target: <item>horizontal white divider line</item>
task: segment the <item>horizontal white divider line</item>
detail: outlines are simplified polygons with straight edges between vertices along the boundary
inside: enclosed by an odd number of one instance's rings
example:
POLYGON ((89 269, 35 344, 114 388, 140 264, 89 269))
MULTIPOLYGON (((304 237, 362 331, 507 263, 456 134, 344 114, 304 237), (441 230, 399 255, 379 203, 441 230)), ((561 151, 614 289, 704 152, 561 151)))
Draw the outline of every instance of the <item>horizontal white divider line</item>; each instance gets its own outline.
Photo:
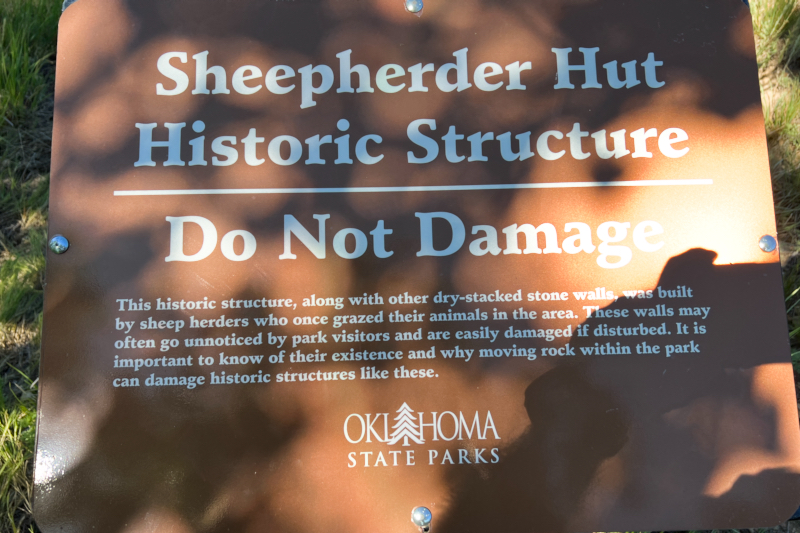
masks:
POLYGON ((642 187, 712 185, 713 179, 684 179, 682 180, 645 180, 601 182, 571 182, 516 184, 459 185, 451 186, 419 186, 397 187, 352 187, 330 188, 291 188, 205 189, 149 190, 120 190, 114 192, 114 196, 166 196, 189 195, 236 195, 259 194, 306 194, 339 193, 424 192, 459 191, 507 190, 544 189, 618 187, 642 187))

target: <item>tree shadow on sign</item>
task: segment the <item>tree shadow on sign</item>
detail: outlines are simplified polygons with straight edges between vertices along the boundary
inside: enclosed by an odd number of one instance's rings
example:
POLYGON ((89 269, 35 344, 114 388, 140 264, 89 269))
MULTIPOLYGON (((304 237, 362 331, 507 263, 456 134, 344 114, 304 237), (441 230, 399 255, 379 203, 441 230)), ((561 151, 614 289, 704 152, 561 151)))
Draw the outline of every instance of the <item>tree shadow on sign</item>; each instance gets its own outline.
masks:
POLYGON ((580 500, 601 462, 617 454, 627 439, 629 424, 611 394, 592 387, 583 375, 583 369, 572 365, 562 365, 535 380, 525 391, 525 405, 532 427, 507 449, 489 479, 483 479, 474 473, 463 479, 453 480, 455 486, 464 487, 458 494, 443 523, 434 525, 440 531, 559 531, 566 527, 567 519, 574 511, 571 506, 580 500))
MULTIPOLYGON (((116 350, 122 360, 132 357, 154 360, 190 355, 189 366, 171 367, 160 365, 108 371, 116 366, 103 346, 113 346, 114 325, 101 329, 97 325, 112 324, 106 304, 110 296, 99 287, 107 288, 112 295, 131 291, 137 281, 137 273, 144 271, 154 254, 146 233, 128 232, 116 240, 127 245, 128 256, 111 245, 94 257, 84 252, 83 268, 51 270, 48 282, 64 290, 50 299, 48 311, 60 319, 47 323, 51 355, 43 372, 40 405, 50 405, 47 431, 39 431, 35 496, 38 525, 45 531, 185 531, 175 523, 200 531, 244 531, 253 517, 234 512, 244 508, 262 520, 276 520, 270 506, 269 477, 309 424, 301 411, 268 409, 274 401, 264 384, 233 388, 224 384, 210 385, 210 377, 197 362, 197 355, 213 356, 217 350, 140 351, 133 357, 130 351, 116 350), (151 377, 206 377, 206 384, 195 388, 184 385, 155 386, 147 381, 151 377)), ((163 348, 164 331, 149 334, 163 348)), ((147 337, 148 332, 135 328, 131 333, 147 337)))
POLYGON ((716 253, 696 248, 669 260, 651 297, 620 298, 585 322, 569 342, 577 355, 561 358, 555 368, 536 378, 525 390, 524 404, 531 423, 526 432, 503 451, 500 462, 487 471, 452 469, 449 477, 454 499, 436 526, 442 533, 493 530, 508 532, 604 530, 678 530, 765 526, 782 522, 796 509, 800 492, 800 475, 789 468, 797 463, 797 436, 796 407, 787 355, 788 345, 783 309, 777 303, 781 289, 777 264, 713 265, 716 253), (705 319, 687 315, 695 307, 711 308, 705 319), (624 336, 624 332, 645 325, 650 334, 624 336), (776 305, 763 304, 773 294, 776 305), (607 335, 611 327, 623 335, 607 335))
POLYGON ((79 464, 57 480, 36 484, 36 497, 43 501, 57 497, 58 505, 38 506, 37 523, 46 531, 125 531, 134 526, 149 531, 172 530, 170 524, 182 531, 176 524, 190 525, 198 531, 243 531, 253 517, 242 517, 229 509, 258 509, 254 514, 265 520, 278 518, 272 515, 263 483, 253 473, 268 471, 279 461, 306 425, 303 419, 277 421, 251 402, 243 401, 221 405, 212 415, 198 416, 198 406, 185 394, 159 390, 152 396, 171 408, 155 410, 152 404, 141 399, 141 390, 135 389, 116 393, 114 405, 94 436, 94 444, 79 464), (226 462, 215 459, 219 457, 236 458, 226 462))

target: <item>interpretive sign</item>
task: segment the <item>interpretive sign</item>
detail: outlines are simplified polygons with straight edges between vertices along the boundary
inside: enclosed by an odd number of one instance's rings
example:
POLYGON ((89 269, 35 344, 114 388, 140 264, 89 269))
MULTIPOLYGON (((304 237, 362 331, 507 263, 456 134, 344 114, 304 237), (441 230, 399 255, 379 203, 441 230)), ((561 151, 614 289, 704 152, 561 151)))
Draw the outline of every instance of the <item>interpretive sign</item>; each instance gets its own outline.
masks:
POLYGON ((769 170, 749 10, 740 0, 427 0, 422 13, 408 13, 401 0, 80 0, 64 12, 59 35, 53 152, 50 231, 65 238, 48 258, 35 498, 37 520, 44 532, 416 532, 408 517, 416 505, 431 509, 435 533, 713 529, 772 525, 786 519, 800 504, 800 437, 784 311, 769 170))

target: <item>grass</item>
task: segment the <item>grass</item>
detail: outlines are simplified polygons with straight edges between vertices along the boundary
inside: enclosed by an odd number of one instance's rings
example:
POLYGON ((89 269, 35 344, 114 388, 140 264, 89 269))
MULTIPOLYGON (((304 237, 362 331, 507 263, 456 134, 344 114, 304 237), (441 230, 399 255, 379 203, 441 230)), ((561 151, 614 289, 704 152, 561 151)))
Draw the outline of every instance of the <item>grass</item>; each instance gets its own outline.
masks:
POLYGON ((756 41, 757 58, 762 68, 777 64, 784 63, 796 50, 796 25, 798 14, 795 0, 756 0, 751 3, 751 12, 753 16, 753 24, 756 41))
POLYGON ((4 179, 9 171, 24 180, 49 171, 50 128, 44 127, 52 115, 53 64, 60 7, 58 0, 3 0, 0 5, 0 109, 0 169, 4 170, 4 179))
POLYGON ((17 533, 38 531, 31 518, 32 466, 36 421, 37 376, 38 372, 47 222, 50 146, 55 49, 60 5, 59 0, 0 0, 0 532, 17 533))
POLYGON ((792 352, 792 360, 797 378, 800 374, 800 7, 795 0, 760 0, 751 4, 754 20, 766 130, 768 136, 777 221, 784 269, 784 286, 792 352))
POLYGON ((3 496, 2 514, 0 521, 3 525, 3 531, 14 532, 32 530, 30 515, 31 509, 32 480, 29 474, 32 449, 34 445, 36 412, 34 399, 32 406, 30 402, 18 401, 14 406, 0 410, 0 458, 0 492, 3 496))
MULTIPOLYGON (((37 386, 46 237, 54 64, 57 24, 60 13, 61 0, 0 0, 0 533, 28 533, 38 531, 31 518, 32 460, 35 435, 37 386)), ((784 273, 787 312, 796 376, 800 374, 800 8, 795 0, 752 0, 751 8, 753 15, 767 132, 784 273)))

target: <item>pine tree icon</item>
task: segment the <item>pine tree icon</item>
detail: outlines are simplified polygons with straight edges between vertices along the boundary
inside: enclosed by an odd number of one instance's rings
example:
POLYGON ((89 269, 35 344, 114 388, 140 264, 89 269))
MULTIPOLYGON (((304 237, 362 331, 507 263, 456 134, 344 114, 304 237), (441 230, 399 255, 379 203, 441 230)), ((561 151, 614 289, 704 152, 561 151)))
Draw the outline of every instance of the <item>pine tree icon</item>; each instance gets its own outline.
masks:
POLYGON ((390 445, 396 444, 403 438, 403 446, 409 446, 409 438, 418 444, 424 444, 424 439, 415 422, 413 416, 414 411, 404 402, 401 407, 397 410, 398 416, 393 419, 397 422, 393 427, 394 430, 388 443, 390 445))

